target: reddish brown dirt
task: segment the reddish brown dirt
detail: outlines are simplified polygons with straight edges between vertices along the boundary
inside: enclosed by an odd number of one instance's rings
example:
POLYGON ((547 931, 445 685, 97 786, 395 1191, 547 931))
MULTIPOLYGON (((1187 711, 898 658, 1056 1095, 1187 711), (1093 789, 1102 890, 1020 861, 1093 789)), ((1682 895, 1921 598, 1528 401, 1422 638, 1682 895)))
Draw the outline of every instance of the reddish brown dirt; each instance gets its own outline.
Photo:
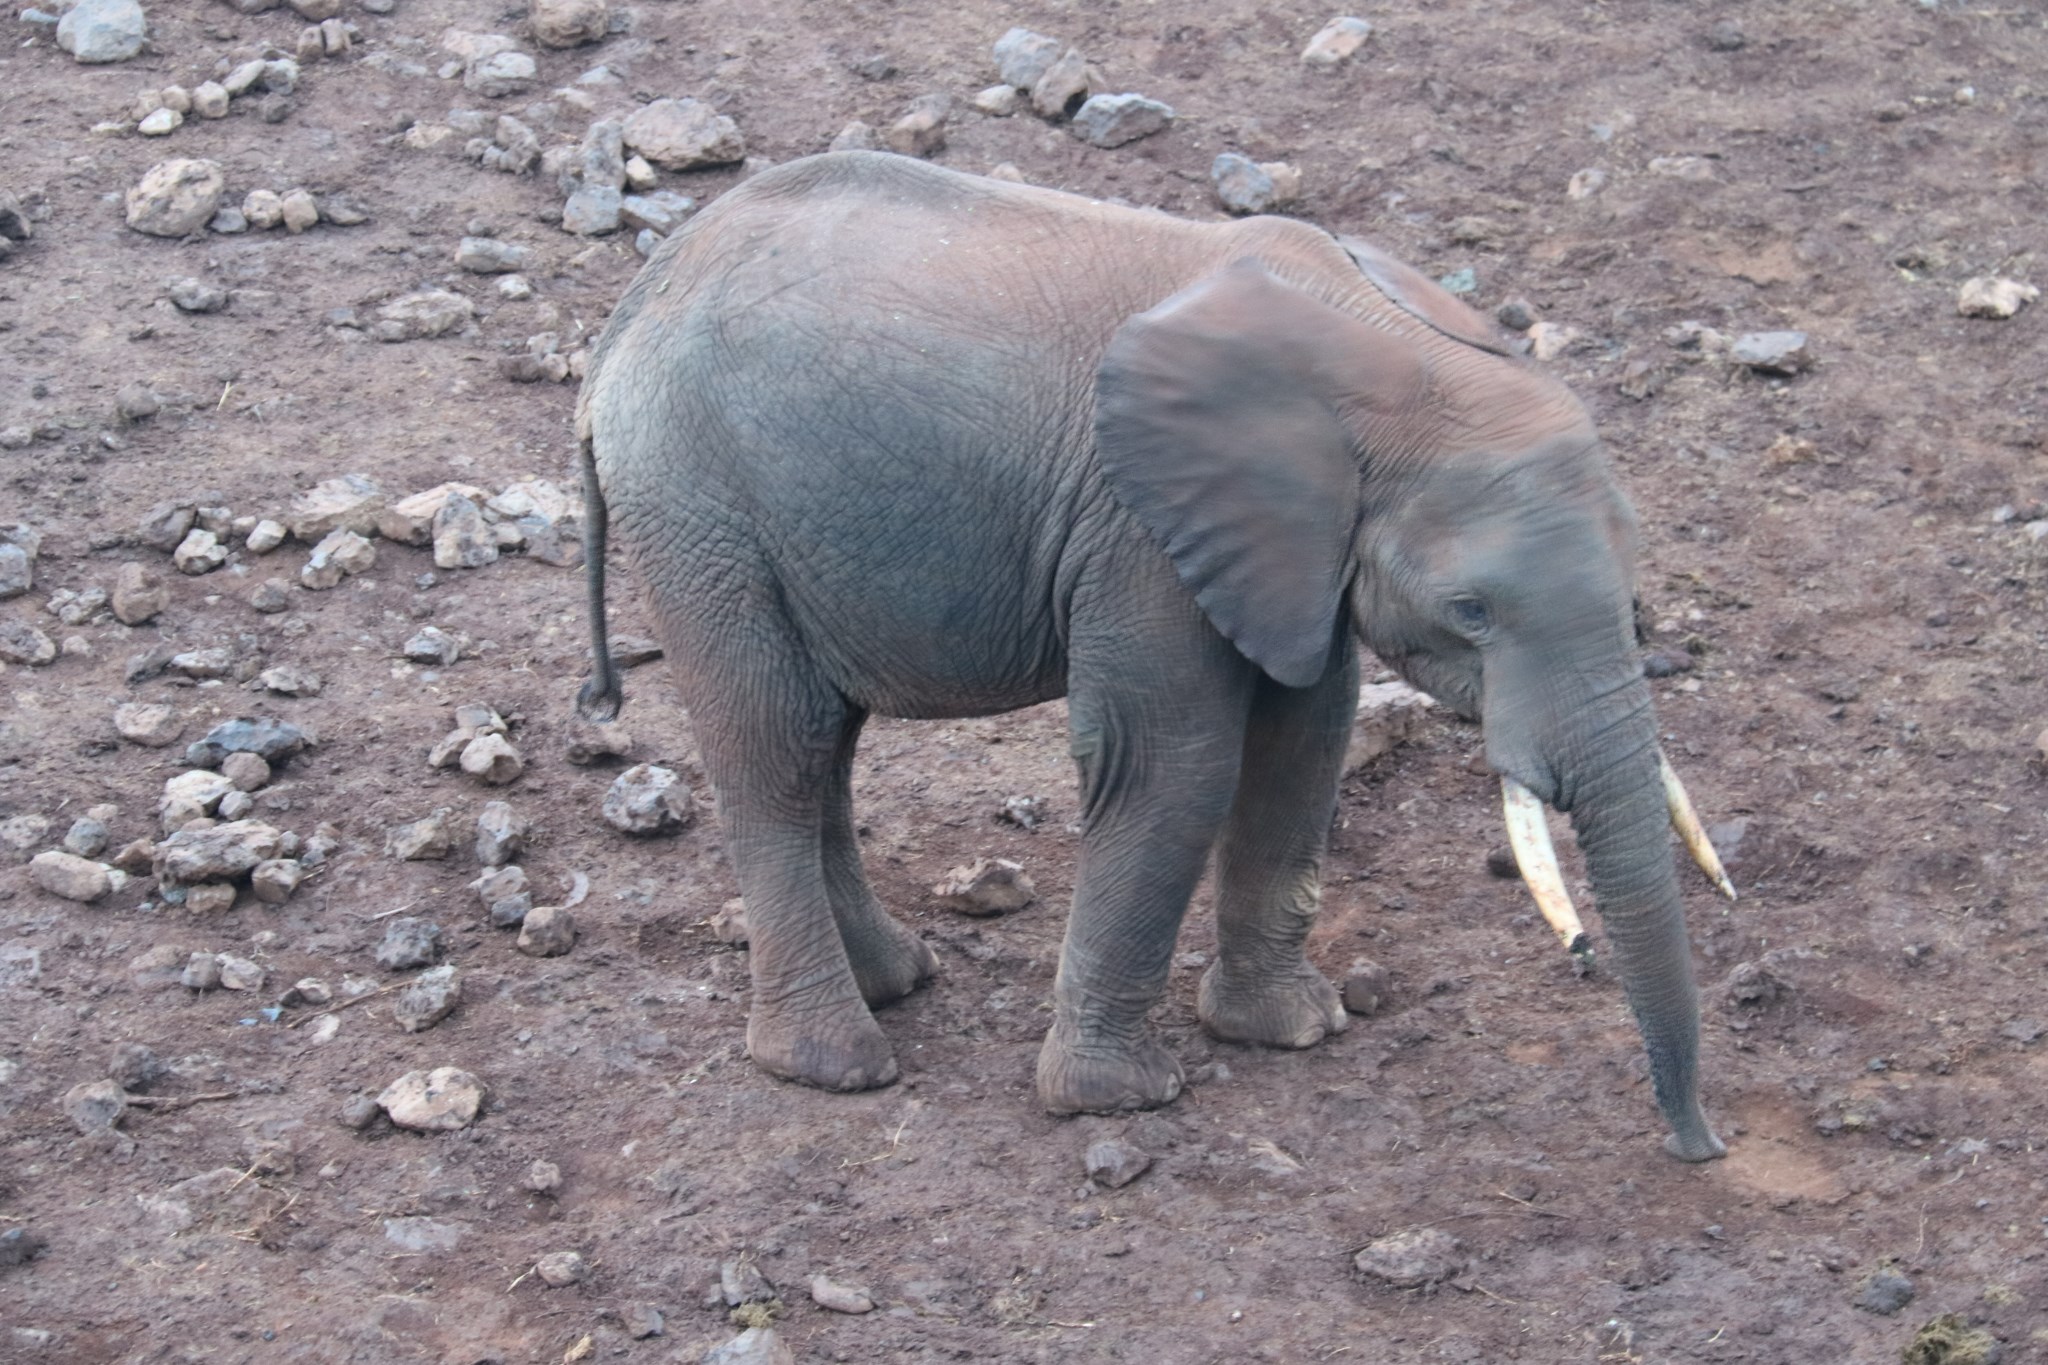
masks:
MULTIPOLYGON (((1731 1155, 1701 1168, 1665 1158, 1632 1024, 1611 976, 1576 979, 1518 888, 1483 871, 1499 825, 1473 731, 1441 725, 1346 783, 1314 956, 1333 975, 1364 954, 1392 972, 1387 1010, 1301 1055, 1213 1045, 1193 1021, 1194 969, 1178 972, 1157 1021, 1196 1079, 1176 1106, 1139 1118, 1054 1121, 1030 1088, 1076 849, 1060 707, 956 724, 876 723, 857 780, 877 888, 938 950, 940 979, 883 1017, 906 1073, 891 1090, 837 1097, 770 1081, 744 1062, 745 960, 703 927, 734 886, 710 816, 673 841, 626 842, 596 817, 608 773, 560 758, 585 638, 576 575, 517 558, 416 591, 426 553, 385 544, 370 574, 267 618, 244 605, 248 587, 304 553, 172 584, 172 606, 148 628, 90 627, 91 657, 0 674, 0 818, 118 804, 117 841, 146 833, 173 755, 115 743, 110 711, 135 696, 177 704, 189 735, 258 701, 234 689, 123 684, 132 653, 237 641, 326 675, 324 696, 270 706, 323 738, 280 776, 266 819, 341 825, 347 851, 288 905, 200 919, 131 890, 91 909, 48 898, 15 860, 0 872, 5 944, 40 952, 41 976, 0 984, 0 1228, 32 1229, 46 1253, 0 1274, 0 1358, 93 1361, 560 1361, 589 1335, 598 1359, 693 1361, 733 1330, 703 1296, 720 1260, 747 1254, 785 1291, 781 1330, 802 1361, 1889 1361, 1935 1313, 1959 1312, 2000 1338, 2008 1365, 2048 1360, 2048 1052, 2003 1030, 2044 1014, 2043 545, 2022 528, 2048 495, 2048 306, 2000 323, 1955 315, 1963 278, 2039 273, 2048 238, 2048 32, 2032 4, 1376 2, 1377 36, 1348 70, 1308 74, 1295 55, 1329 14, 1304 3, 1013 7, 641 1, 631 33, 540 60, 545 90, 607 61, 632 95, 712 98, 776 161, 816 150, 849 118, 884 124, 923 92, 970 93, 993 80, 988 45, 1013 22, 1057 33, 1183 116, 1164 136, 1099 152, 1036 120, 957 115, 943 163, 1206 216, 1209 160, 1226 147, 1302 165, 1306 218, 1376 239, 1433 274, 1474 266, 1484 306, 1516 293, 1588 340, 1556 364, 1595 408, 1644 523, 1647 614, 1702 654, 1697 672, 1656 684, 1670 745, 1709 821, 1743 820, 1732 908, 1688 881, 1704 998, 1706 1093, 1731 1155), (490 794, 422 762, 456 701, 516 711, 532 770, 508 795, 539 827, 529 866, 545 895, 579 869, 594 883, 573 955, 533 961, 477 921, 469 860, 397 864, 381 855, 383 827, 447 804, 466 820, 490 794), (440 919, 469 978, 464 1006, 431 1032, 401 1034, 378 1002, 347 1011, 326 1047, 258 1013, 269 998, 135 989, 125 964, 154 944, 253 954, 278 986, 304 974, 375 976, 376 915, 409 904, 440 919), (472 1069, 492 1096, 472 1130, 438 1138, 338 1126, 338 1103, 418 1065, 472 1069), (127 1115, 122 1142, 80 1140, 57 1101, 129 1040, 174 1065, 151 1094, 236 1097, 127 1115), (1680 357, 1662 334, 1682 321, 1811 333, 1819 367, 1783 383, 1680 357), (1469 1267, 1427 1292, 1360 1283, 1349 1254, 1377 1235, 1431 1223, 1458 1235, 1469 1267), (934 908, 930 884, 984 853, 1024 861, 1044 899, 1016 917, 971 924, 934 908), (1122 1191, 1084 1190, 1081 1151, 1101 1134, 1125 1135, 1158 1161, 1122 1191), (396 660, 421 618, 493 643, 435 676, 396 660), (176 1233, 145 1202, 220 1166, 249 1176, 176 1233), (1850 1306, 1859 1279, 1893 1259, 1918 1295, 1892 1318, 1850 1306), (803 1290, 814 1272, 870 1286, 883 1308, 864 1318, 822 1312, 803 1290), (1789 990, 1767 1009, 1737 1008, 1720 983, 1765 955, 1789 990), (383 1230, 408 1214, 458 1226, 455 1250, 407 1254, 383 1230), (581 1285, 553 1290, 521 1272, 563 1248, 591 1261, 581 1285), (1052 818, 1033 834, 990 820, 1007 794, 1042 794, 1052 818), (629 1340, 619 1313, 641 1303, 667 1313, 664 1337, 629 1340), (553 1200, 519 1187, 535 1157, 566 1173, 553 1200), (1570 175, 1604 168, 1605 192, 1569 202, 1570 175), (1703 157, 1704 181, 1652 171, 1668 156, 1703 157), (865 81, 848 64, 879 51, 898 74, 865 81), (1740 23, 1740 51, 1707 41, 1719 19, 1740 23)), ((495 359, 536 332, 594 330, 638 264, 629 241, 563 235, 552 188, 398 144, 410 121, 481 102, 429 74, 444 27, 519 32, 506 5, 400 0, 348 58, 309 65, 287 120, 192 123, 164 142, 87 131, 143 87, 202 78, 222 56, 298 33, 295 17, 157 0, 155 54, 115 68, 82 68, 8 16, 0 64, 0 183, 47 209, 34 242, 0 266, 0 424, 43 427, 31 449, 1 453, 0 516, 46 532, 36 591, 0 610, 51 627, 40 602, 152 554, 110 543, 150 502, 216 488, 237 512, 274 512, 314 479, 359 470, 397 490, 570 471, 569 387, 502 382, 495 359), (354 192, 373 214, 362 227, 161 242, 125 230, 115 196, 164 155, 217 157, 231 187, 354 192), (390 346, 347 341, 323 317, 438 280, 485 310, 476 334, 390 346), (535 301, 509 304, 450 264, 465 223, 481 216, 539 253, 535 301), (233 286, 229 312, 188 317, 159 302, 161 280, 186 274, 233 286), (160 416, 119 429, 112 395, 134 379, 168 397, 160 416)), ((632 673, 627 721, 646 758, 688 759, 688 723, 652 667, 632 673)), ((665 178, 704 199, 734 183, 731 171, 665 178)), ((1213 947, 1198 903, 1182 951, 1213 947)))

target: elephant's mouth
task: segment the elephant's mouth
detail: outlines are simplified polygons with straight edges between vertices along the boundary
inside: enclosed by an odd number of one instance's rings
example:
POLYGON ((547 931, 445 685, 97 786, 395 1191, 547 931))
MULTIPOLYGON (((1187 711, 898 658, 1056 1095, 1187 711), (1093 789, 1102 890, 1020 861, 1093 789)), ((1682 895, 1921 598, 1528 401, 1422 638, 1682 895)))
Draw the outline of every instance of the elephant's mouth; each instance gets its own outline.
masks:
MULTIPOLYGON (((1511 849, 1522 876, 1539 909, 1569 953, 1589 969, 1593 963, 1593 948, 1564 882, 1541 799, 1513 777, 1502 776, 1503 810, 1511 849)), ((1659 769, 1671 823, 1700 868, 1730 900, 1737 894, 1678 776, 1660 750, 1659 769)))

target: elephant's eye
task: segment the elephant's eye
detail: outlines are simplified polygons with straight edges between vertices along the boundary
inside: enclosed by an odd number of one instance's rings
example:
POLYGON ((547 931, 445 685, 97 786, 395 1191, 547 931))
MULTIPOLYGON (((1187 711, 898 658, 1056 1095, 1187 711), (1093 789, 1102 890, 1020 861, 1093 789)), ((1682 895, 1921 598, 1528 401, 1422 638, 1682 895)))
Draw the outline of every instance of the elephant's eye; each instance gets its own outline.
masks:
POLYGON ((1475 597, 1459 597, 1451 600, 1450 605, 1453 617, 1461 629, 1475 633, 1484 631, 1488 626, 1490 618, 1485 604, 1475 597))

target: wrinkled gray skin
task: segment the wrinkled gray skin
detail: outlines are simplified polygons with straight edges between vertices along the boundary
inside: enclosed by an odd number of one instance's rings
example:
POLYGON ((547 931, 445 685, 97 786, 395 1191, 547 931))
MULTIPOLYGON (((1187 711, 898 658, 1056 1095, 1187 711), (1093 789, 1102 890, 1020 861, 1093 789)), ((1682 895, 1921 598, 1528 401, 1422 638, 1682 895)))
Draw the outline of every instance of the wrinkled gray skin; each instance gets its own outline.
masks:
MULTIPOLYGON (((1199 990, 1199 1017, 1217 1038, 1300 1049, 1347 1025, 1337 993, 1303 956, 1359 678, 1352 630, 1404 676, 1483 727, 1489 763, 1572 817, 1678 1157, 1720 1154, 1696 1096, 1697 1002, 1658 778, 1655 722, 1630 629, 1634 527, 1582 408, 1561 386, 1497 353, 1476 314, 1374 249, 1278 218, 1200 225, 863 152, 797 160, 745 182, 665 242, 630 288, 597 344, 577 419, 591 462, 593 622, 602 645, 605 508, 652 603, 713 781, 751 928, 750 1055, 770 1073, 840 1090, 889 1084, 898 1067, 870 1008, 904 996, 933 972, 932 952, 879 907, 861 871, 850 804, 849 767, 866 716, 977 716, 1068 696, 1084 829, 1073 907, 1036 1078, 1052 1111, 1114 1111, 1172 1101, 1184 1077, 1145 1023, 1165 984, 1180 919, 1214 850, 1220 949, 1199 990)), ((618 679, 604 666, 584 691, 586 714, 616 711, 618 679)))

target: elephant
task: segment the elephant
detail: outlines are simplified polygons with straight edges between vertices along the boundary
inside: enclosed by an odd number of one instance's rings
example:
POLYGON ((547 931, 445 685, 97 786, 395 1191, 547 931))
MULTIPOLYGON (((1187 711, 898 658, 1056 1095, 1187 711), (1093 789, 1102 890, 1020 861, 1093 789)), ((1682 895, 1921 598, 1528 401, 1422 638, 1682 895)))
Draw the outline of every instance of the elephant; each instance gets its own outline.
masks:
POLYGON ((594 668, 578 699, 587 719, 612 719, 623 693, 605 638, 605 545, 614 531, 647 597, 709 775, 751 930, 748 1053, 769 1074, 841 1091, 891 1084, 898 1065, 872 1009, 910 993, 935 971, 931 948, 880 906, 861 869, 850 795, 850 769, 865 718, 987 716, 1065 696, 1079 788, 1080 855, 1036 1087, 1053 1113, 1110 1112, 1167 1104, 1184 1086, 1182 1067, 1149 1029, 1191 895, 1214 855, 1218 953, 1198 985, 1199 1020, 1217 1039, 1301 1049, 1347 1027, 1339 994, 1305 956, 1360 678, 1358 643, 1483 733, 1486 762, 1503 778, 1517 850, 1547 916, 1583 952, 1542 812, 1569 814, 1643 1042, 1672 1155, 1694 1162, 1723 1154, 1698 1099, 1698 1000, 1667 821, 1712 858, 1661 751, 1632 621, 1636 527, 1586 411, 1566 387, 1520 360, 1481 315, 1377 248, 1289 218, 1196 222, 867 151, 802 157, 746 179, 658 245, 601 330, 578 401, 594 668))

